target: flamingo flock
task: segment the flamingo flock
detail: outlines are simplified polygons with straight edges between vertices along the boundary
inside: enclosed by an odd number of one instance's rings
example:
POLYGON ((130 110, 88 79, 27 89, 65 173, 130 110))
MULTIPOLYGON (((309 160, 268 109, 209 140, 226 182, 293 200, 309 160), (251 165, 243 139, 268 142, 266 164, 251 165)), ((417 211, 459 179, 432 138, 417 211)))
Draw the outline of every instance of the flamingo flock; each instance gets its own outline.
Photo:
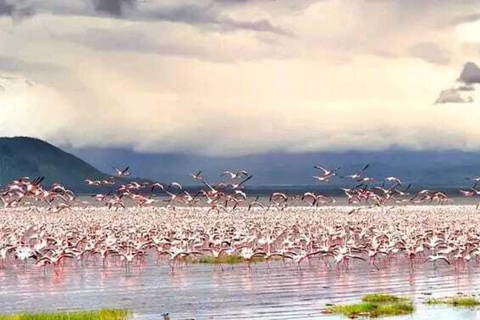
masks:
MULTIPOLYGON (((280 192, 271 193, 266 202, 257 195, 246 195, 245 186, 254 177, 246 171, 226 171, 221 174, 222 181, 215 183, 208 182, 201 171, 188 174, 192 181, 204 187, 193 193, 177 182, 164 183, 126 179, 130 175, 129 166, 121 169, 114 167, 115 175, 103 180, 85 179, 85 184, 93 189, 98 188, 110 188, 111 192, 91 194, 92 199, 113 210, 124 209, 130 204, 139 207, 158 206, 165 205, 165 207, 174 209, 179 206, 209 206, 211 211, 233 211, 242 207, 250 209, 258 207, 268 210, 275 209, 283 210, 290 206, 306 206, 317 207, 321 205, 331 205, 336 202, 335 198, 309 191, 302 194, 290 195, 280 192), (159 200, 158 195, 164 196, 159 200)), ((346 197, 348 204, 360 205, 352 209, 350 213, 354 213, 370 206, 379 206, 401 204, 417 204, 428 203, 447 204, 452 202, 451 198, 442 191, 424 189, 412 194, 411 189, 412 184, 404 186, 401 179, 394 176, 378 179, 364 174, 371 165, 367 164, 361 169, 351 174, 339 176, 338 173, 341 167, 330 169, 316 165, 317 174, 313 175, 313 179, 323 184, 331 182, 335 178, 343 179, 355 185, 354 187, 340 188, 346 197)), ((5 208, 15 208, 19 206, 33 206, 40 203, 47 206, 51 211, 58 212, 74 206, 89 206, 92 202, 78 199, 72 191, 57 182, 49 188, 42 187, 43 176, 33 179, 23 177, 4 185, 0 198, 5 208)), ((460 195, 466 197, 480 196, 477 186, 480 177, 465 178, 474 182, 473 186, 459 191, 460 195)))
POLYGON ((199 257, 210 257, 220 263, 223 256, 237 256, 250 269, 256 257, 269 265, 273 260, 278 267, 301 269, 306 266, 318 268, 330 268, 343 271, 360 264, 374 271, 389 267, 392 263, 405 263, 412 269, 425 264, 452 266, 456 269, 464 267, 468 264, 480 265, 480 233, 477 228, 480 217, 471 206, 422 206, 394 207, 389 213, 383 208, 368 208, 355 215, 348 215, 349 206, 316 208, 292 207, 282 211, 278 209, 267 211, 261 208, 242 208, 232 212, 209 213, 204 207, 170 209, 166 208, 132 208, 117 211, 104 208, 89 207, 85 208, 75 207, 63 212, 53 212, 26 208, 4 209, 0 212, 3 221, 0 230, 0 267, 5 268, 35 265, 44 269, 51 265, 55 273, 61 272, 66 265, 80 267, 89 264, 97 264, 105 268, 112 266, 124 266, 127 271, 134 267, 153 263, 173 269, 199 257))
MULTIPOLYGON (((315 165, 315 180, 326 183, 336 178, 350 180, 357 186, 343 189, 349 203, 357 206, 332 206, 335 201, 334 197, 308 192, 293 196, 274 191, 269 197, 248 196, 245 186, 254 176, 245 171, 225 171, 220 176, 226 179, 214 184, 206 180, 201 171, 189 175, 193 181, 204 186, 195 193, 191 193, 179 183, 139 182, 124 178, 130 175, 129 168, 115 169, 116 176, 103 180, 86 179, 85 183, 93 188, 99 187, 112 188, 111 192, 91 194, 92 201, 86 201, 58 182, 48 187, 42 186, 43 177, 32 179, 25 177, 12 181, 3 187, 0 198, 4 206, 0 211, 0 268, 37 266, 45 271, 51 266, 56 275, 63 270, 97 263, 105 268, 122 265, 126 270, 153 263, 174 270, 202 257, 209 257, 220 265, 224 256, 238 257, 250 270, 254 261, 264 261, 269 267, 273 260, 278 267, 302 269, 306 265, 317 268, 333 268, 341 272, 361 264, 375 272, 394 263, 406 263, 412 269, 425 264, 450 266, 456 269, 480 262, 480 233, 476 226, 480 224, 480 216, 472 206, 452 206, 450 198, 442 191, 423 190, 410 194, 411 184, 404 186, 400 178, 391 176, 379 180, 365 175, 370 165, 366 165, 358 171, 344 176, 338 175, 340 167, 329 169, 315 165), (93 202, 102 203, 103 207, 93 206, 93 202)), ((476 187, 480 178, 469 178, 475 185, 460 191, 463 196, 472 197, 480 194, 476 187)))

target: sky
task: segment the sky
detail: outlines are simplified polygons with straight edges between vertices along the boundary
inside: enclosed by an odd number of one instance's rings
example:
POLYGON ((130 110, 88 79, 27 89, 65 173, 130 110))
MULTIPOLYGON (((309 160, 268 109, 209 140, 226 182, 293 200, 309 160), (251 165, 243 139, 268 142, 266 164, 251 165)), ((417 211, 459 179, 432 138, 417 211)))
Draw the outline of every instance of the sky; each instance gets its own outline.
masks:
POLYGON ((453 149, 472 151, 480 150, 480 100, 477 96, 480 86, 480 0, 447 1, 443 0, 197 0, 0 0, 0 136, 32 136, 73 148, 125 148, 140 152, 233 156, 277 152, 407 149, 414 150, 453 149))

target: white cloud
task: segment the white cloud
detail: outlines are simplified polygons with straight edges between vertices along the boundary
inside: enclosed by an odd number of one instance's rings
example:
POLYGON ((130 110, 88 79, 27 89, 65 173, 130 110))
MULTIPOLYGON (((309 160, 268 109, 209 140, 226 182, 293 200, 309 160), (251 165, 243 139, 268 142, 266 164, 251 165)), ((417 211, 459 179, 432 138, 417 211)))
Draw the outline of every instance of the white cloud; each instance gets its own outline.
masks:
MULTIPOLYGON (((227 17, 233 21, 269 21, 270 25, 291 32, 292 36, 243 27, 229 29, 217 21, 223 27, 211 27, 212 22, 172 19, 126 19, 94 15, 92 7, 82 7, 79 2, 71 8, 59 8, 55 14, 50 10, 37 8, 35 16, 17 23, 6 17, 0 19, 0 50, 7 59, 0 59, 0 72, 32 80, 36 84, 13 96, 0 95, 0 135, 32 135, 58 143, 70 143, 76 146, 122 146, 144 151, 175 151, 212 154, 242 154, 281 150, 293 151, 357 149, 379 149, 391 147, 480 149, 480 130, 473 119, 479 119, 478 102, 452 108, 432 104, 440 91, 451 86, 465 61, 480 61, 480 54, 466 47, 455 26, 448 23, 460 14, 470 12, 472 7, 453 8, 454 16, 448 16, 448 6, 417 8, 409 2, 405 7, 395 1, 351 1, 329 0, 285 10, 282 1, 275 4, 268 1, 214 4, 215 17, 227 17), (419 12, 423 12, 425 19, 418 19, 419 12), (428 13, 434 7, 438 15, 428 13)), ((174 2, 156 1, 155 5, 167 5, 174 2)), ((197 5, 213 5, 207 0, 197 5)), ((125 17, 136 17, 130 11, 125 17)))

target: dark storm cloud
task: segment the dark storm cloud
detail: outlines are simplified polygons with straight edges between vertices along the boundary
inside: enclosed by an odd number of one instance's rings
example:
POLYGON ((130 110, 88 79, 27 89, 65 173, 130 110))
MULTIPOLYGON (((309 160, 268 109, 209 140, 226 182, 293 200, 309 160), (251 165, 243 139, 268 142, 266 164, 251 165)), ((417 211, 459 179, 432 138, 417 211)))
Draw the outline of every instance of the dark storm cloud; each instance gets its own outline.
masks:
POLYGON ((458 80, 459 81, 469 84, 475 84, 480 83, 480 69, 475 63, 471 62, 467 62, 465 65, 463 70, 458 80))
MULTIPOLYGON (((56 15, 95 16, 110 16, 121 19, 136 21, 163 21, 186 24, 201 28, 212 29, 225 32, 239 30, 247 30, 261 32, 268 32, 284 36, 292 36, 292 33, 279 26, 274 25, 269 19, 254 19, 240 20, 232 18, 228 13, 231 5, 217 1, 211 1, 200 4, 178 4, 174 1, 168 5, 145 1, 135 0, 76 0, 59 4, 54 1, 26 0, 0 0, 0 15, 17 16, 23 17, 33 15, 37 13, 48 13, 56 15)), ((235 5, 250 6, 250 2, 242 2, 235 5)))
POLYGON ((211 5, 202 6, 198 5, 181 5, 183 6, 155 8, 146 11, 141 14, 145 19, 152 20, 159 20, 173 22, 179 22, 189 24, 200 24, 218 22, 218 18, 217 14, 212 10, 213 6, 211 5))
POLYGON ((34 15, 34 7, 30 6, 28 2, 24 0, 0 0, 0 16, 10 16, 14 18, 22 18, 28 16, 34 15))
MULTIPOLYGON (((24 0, 0 0, 0 16, 24 17, 33 15, 37 13, 48 13, 56 15, 101 16, 105 15, 127 20, 138 21, 165 21, 182 23, 203 28, 213 28, 217 31, 223 31, 246 30, 272 33, 285 36, 293 36, 289 31, 273 24, 267 19, 239 20, 232 18, 226 13, 229 9, 229 3, 214 1, 201 4, 177 4, 173 1, 171 5, 163 5, 137 0, 92 0, 65 2, 59 4, 54 1, 24 0)), ((244 1, 235 5, 249 6, 250 2, 244 1)))
POLYGON ((266 19, 243 21, 232 19, 212 3, 204 5, 184 5, 172 7, 163 7, 155 8, 136 13, 136 12, 131 13, 133 18, 137 17, 142 20, 156 20, 183 23, 193 25, 208 27, 217 27, 217 29, 226 31, 240 29, 263 32, 269 32, 290 37, 292 34, 286 30, 274 25, 266 19))
POLYGON ((15 10, 15 6, 11 4, 5 0, 0 0, 0 15, 12 15, 15 10))
POLYGON ((136 0, 93 0, 94 7, 96 12, 109 14, 110 15, 117 16, 121 16, 123 15, 123 11, 125 7, 133 7, 133 6, 136 2, 136 0))
POLYGON ((273 25, 270 21, 265 19, 253 21, 240 21, 231 19, 227 17, 221 17, 218 23, 225 26, 226 28, 235 29, 241 29, 254 31, 265 32, 269 32, 285 36, 293 37, 293 33, 290 32, 279 27, 273 25))

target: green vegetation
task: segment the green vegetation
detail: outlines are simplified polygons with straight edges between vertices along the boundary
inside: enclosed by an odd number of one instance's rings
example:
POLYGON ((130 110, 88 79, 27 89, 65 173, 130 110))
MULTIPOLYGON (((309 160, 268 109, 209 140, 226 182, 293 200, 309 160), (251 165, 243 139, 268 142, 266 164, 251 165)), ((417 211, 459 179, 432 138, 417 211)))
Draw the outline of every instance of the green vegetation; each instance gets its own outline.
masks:
POLYGON ((396 295, 382 294, 367 294, 362 297, 362 301, 364 302, 377 303, 398 302, 403 301, 408 301, 408 298, 404 297, 394 296, 396 295))
POLYGON ((87 312, 76 312, 54 313, 25 314, 9 315, 0 316, 0 320, 127 320, 130 316, 130 312, 123 310, 103 309, 103 310, 87 312))
POLYGON ((413 313, 415 309, 412 303, 404 303, 382 304, 366 303, 362 302, 362 303, 347 305, 342 305, 331 307, 329 310, 334 313, 342 314, 349 317, 364 316, 372 317, 391 316, 404 315, 413 313))
MULTIPOLYGON (((217 258, 211 256, 193 257, 189 257, 185 258, 185 262, 190 263, 214 264, 236 264, 245 262, 245 261, 242 257, 234 255, 225 255, 217 258)), ((260 257, 254 257, 251 262, 253 263, 264 262, 265 260, 264 258, 260 257)))
POLYGON ((450 297, 452 298, 431 299, 428 300, 424 303, 427 304, 431 305, 444 304, 449 305, 457 307, 473 307, 478 306, 480 305, 480 301, 477 299, 473 297, 450 297))
POLYGON ((342 314, 350 318, 362 316, 369 317, 374 317, 393 316, 410 314, 415 311, 413 304, 408 298, 384 294, 370 294, 362 297, 362 302, 348 305, 339 305, 330 307, 326 310, 333 313, 342 314))

